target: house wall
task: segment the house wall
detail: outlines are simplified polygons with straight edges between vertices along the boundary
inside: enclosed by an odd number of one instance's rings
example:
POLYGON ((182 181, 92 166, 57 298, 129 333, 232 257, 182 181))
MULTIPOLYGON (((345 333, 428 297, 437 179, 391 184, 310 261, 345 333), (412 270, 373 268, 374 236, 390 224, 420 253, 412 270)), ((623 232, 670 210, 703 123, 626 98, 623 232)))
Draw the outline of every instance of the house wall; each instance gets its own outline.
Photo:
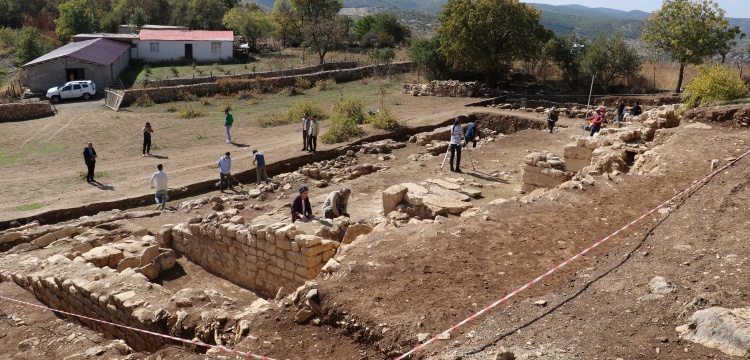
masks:
MULTIPOLYGON (((111 64, 110 69, 110 80, 119 78, 120 74, 126 69, 130 62, 130 50, 124 52, 116 61, 111 64)), ((97 86, 97 90, 102 90, 106 87, 106 83, 101 86, 100 88, 98 83, 97 86)))
POLYGON ((232 41, 221 41, 221 53, 211 53, 211 43, 216 41, 189 41, 143 40, 138 43, 136 53, 139 59, 149 62, 170 61, 185 57, 185 44, 193 44, 193 59, 197 61, 207 61, 233 58, 232 41), (155 53, 151 52, 151 43, 159 43, 159 52, 155 53))
POLYGON ((106 87, 106 83, 113 78, 113 73, 116 73, 115 79, 127 65, 129 61, 127 52, 124 52, 112 65, 100 65, 91 63, 68 57, 63 57, 54 59, 27 67, 28 88, 33 92, 46 92, 50 88, 62 85, 68 81, 66 77, 66 69, 79 68, 84 68, 85 79, 77 79, 80 80, 91 80, 97 85, 97 91, 101 91, 106 87))

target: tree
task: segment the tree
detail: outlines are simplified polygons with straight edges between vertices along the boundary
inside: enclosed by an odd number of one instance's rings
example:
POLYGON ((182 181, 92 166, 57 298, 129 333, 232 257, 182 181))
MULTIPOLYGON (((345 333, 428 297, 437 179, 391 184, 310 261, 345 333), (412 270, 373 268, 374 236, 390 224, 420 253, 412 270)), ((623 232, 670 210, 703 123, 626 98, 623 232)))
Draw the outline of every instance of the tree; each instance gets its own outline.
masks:
POLYGON ((705 58, 715 55, 725 55, 737 35, 745 36, 737 26, 730 27, 728 21, 724 16, 724 10, 720 9, 717 3, 710 0, 702 0, 695 2, 688 0, 664 0, 662 7, 645 20, 642 37, 649 48, 668 54, 673 61, 679 62, 680 66, 679 74, 675 92, 680 92, 685 66, 690 64, 695 65, 701 64, 705 58))
POLYGON ((139 7, 135 7, 132 12, 129 18, 128 24, 134 29, 139 30, 144 25, 148 23, 149 19, 148 15, 143 8, 139 7))
POLYGON ((545 51, 550 54, 553 61, 562 72, 562 77, 567 86, 573 89, 580 87, 584 83, 581 71, 581 64, 584 54, 584 50, 587 46, 584 40, 578 37, 574 33, 564 37, 555 37, 548 41, 545 46, 545 51))
POLYGON ((409 28, 399 22, 395 15, 387 13, 382 13, 374 16, 374 20, 370 31, 380 34, 381 33, 387 33, 395 43, 403 43, 411 36, 411 32, 409 28))
POLYGON ((417 62, 424 72, 424 76, 429 80, 443 80, 451 77, 451 66, 447 59, 439 51, 441 41, 439 35, 435 35, 430 39, 417 39, 413 40, 409 49, 408 54, 410 61, 417 62))
POLYGON ((23 27, 16 36, 14 43, 14 48, 16 59, 20 64, 26 63, 41 56, 50 51, 52 44, 52 40, 37 29, 32 27, 23 27))
POLYGON ((370 32, 373 24, 375 20, 372 15, 367 15, 362 17, 355 22, 354 29, 354 33, 360 41, 363 35, 370 32))
POLYGON ((251 44, 253 48, 257 48, 257 40, 265 38, 271 34, 274 29, 274 25, 270 17, 263 12, 260 8, 249 6, 241 6, 230 9, 223 17, 223 24, 228 28, 245 37, 251 44))
POLYGON ((641 62, 635 50, 628 45, 623 39, 619 32, 612 39, 608 38, 603 34, 599 35, 590 45, 586 47, 584 53, 581 63, 582 71, 588 77, 595 76, 595 84, 605 87, 610 87, 620 80, 626 79, 639 70, 641 66, 641 62))
POLYGON ((67 43, 73 35, 83 33, 91 32, 93 29, 94 20, 91 12, 87 5, 86 0, 69 0, 59 6, 60 17, 55 21, 56 25, 56 32, 61 42, 67 43))
POLYGON ((290 0, 299 26, 304 27, 306 22, 320 22, 321 20, 332 19, 340 10, 343 6, 343 3, 339 0, 290 0))
POLYGON ((296 16, 293 8, 289 0, 276 0, 270 15, 272 20, 276 24, 275 29, 275 36, 281 39, 282 46, 287 45, 290 41, 290 40, 299 38, 301 35, 298 28, 296 27, 295 20, 296 16))
POLYGON ((341 46, 346 37, 347 32, 342 22, 335 18, 326 19, 324 18, 316 18, 310 22, 303 28, 304 43, 310 52, 315 53, 319 56, 319 63, 323 65, 325 55, 331 50, 335 49, 341 46))
POLYGON ((476 71, 484 74, 488 83, 494 84, 500 72, 506 71, 514 60, 521 59, 529 43, 536 43, 538 39, 551 38, 551 32, 540 25, 540 12, 522 2, 514 0, 449 0, 440 16, 440 26, 437 31, 441 38, 440 50, 452 64, 454 69, 462 71, 476 71))
POLYGON ((191 29, 202 30, 216 30, 223 29, 222 19, 228 9, 227 9, 223 0, 192 0, 190 3, 187 16, 187 24, 191 29))

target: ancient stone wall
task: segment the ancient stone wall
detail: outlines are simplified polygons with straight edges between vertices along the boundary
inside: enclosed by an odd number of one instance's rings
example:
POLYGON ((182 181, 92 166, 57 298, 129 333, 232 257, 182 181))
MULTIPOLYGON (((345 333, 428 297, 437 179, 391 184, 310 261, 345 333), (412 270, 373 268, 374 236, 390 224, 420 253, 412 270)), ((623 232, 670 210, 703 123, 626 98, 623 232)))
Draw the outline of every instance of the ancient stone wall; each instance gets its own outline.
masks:
POLYGON ((537 152, 527 155, 524 159, 525 167, 524 165, 522 179, 523 181, 522 190, 528 192, 532 191, 539 188, 553 188, 569 180, 573 177, 573 173, 566 170, 565 163, 558 156, 548 153, 537 152))
POLYGON ((205 76, 189 78, 182 78, 148 81, 143 84, 147 87, 165 87, 185 85, 190 85, 215 82, 221 79, 243 79, 266 78, 277 77, 296 76, 324 71, 356 68, 357 62, 338 62, 336 63, 329 63, 313 66, 280 70, 276 71, 258 72, 243 74, 227 75, 205 76))
POLYGON ((39 101, 37 102, 16 103, 0 104, 0 122, 18 121, 38 118, 55 115, 49 103, 45 101, 39 101))
MULTIPOLYGON (((371 76, 377 71, 382 71, 386 68, 385 64, 377 66, 368 66, 351 69, 333 70, 295 76, 288 76, 258 79, 231 79, 209 83, 141 89, 130 89, 126 90, 121 106, 127 106, 142 96, 147 95, 152 101, 160 103, 178 100, 186 94, 198 96, 211 96, 217 94, 232 94, 242 90, 259 90, 263 92, 271 92, 295 85, 298 78, 308 79, 312 84, 320 80, 332 79, 338 82, 347 82, 371 76)), ((390 65, 389 69, 393 73, 409 72, 414 64, 410 62, 398 62, 390 65)))
POLYGON ((434 80, 426 84, 402 84, 402 93, 414 96, 427 96, 450 97, 477 97, 494 95, 495 91, 484 84, 477 82, 464 82, 453 80, 434 80))
POLYGON ((222 223, 210 222, 179 224, 172 229, 171 235, 174 248, 192 261, 206 269, 234 283, 247 288, 256 290, 268 296, 274 296, 279 292, 285 295, 291 293, 299 286, 316 277, 326 262, 334 256, 340 243, 332 240, 327 240, 315 235, 308 235, 301 231, 293 224, 278 223, 270 225, 244 225, 240 215, 222 223))

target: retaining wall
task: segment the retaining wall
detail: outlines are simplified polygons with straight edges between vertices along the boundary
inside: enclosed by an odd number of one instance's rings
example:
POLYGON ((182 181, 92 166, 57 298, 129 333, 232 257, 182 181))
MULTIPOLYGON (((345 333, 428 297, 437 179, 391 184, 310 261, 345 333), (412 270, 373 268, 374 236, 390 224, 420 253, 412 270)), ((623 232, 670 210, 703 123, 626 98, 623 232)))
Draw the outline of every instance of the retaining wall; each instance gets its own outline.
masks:
POLYGON ((313 235, 306 235, 293 224, 249 225, 228 222, 220 225, 211 223, 179 224, 173 228, 171 233, 173 248, 201 267, 238 285, 258 291, 273 298, 280 290, 285 295, 292 292, 306 281, 314 279, 328 260, 334 256, 340 243, 313 235))
MULTIPOLYGON (((141 96, 146 95, 153 101, 159 103, 168 102, 181 99, 182 94, 191 94, 199 97, 220 94, 232 94, 242 90, 258 90, 262 92, 270 92, 295 85, 297 78, 304 78, 313 83, 320 80, 333 79, 337 82, 349 82, 371 76, 377 71, 382 71, 386 70, 386 65, 375 65, 349 69, 333 70, 295 76, 291 76, 251 79, 231 79, 209 83, 140 89, 130 89, 126 90, 121 106, 128 106, 141 96)), ((410 62, 398 62, 390 65, 390 72, 399 73, 411 71, 414 65, 410 62)))
POLYGON ((4 104, 0 104, 0 122, 5 122, 25 120, 50 116, 55 115, 48 101, 39 101, 37 102, 14 103, 4 104))
POLYGON ((274 77, 295 76, 325 71, 356 68, 357 62, 338 62, 336 63, 329 63, 313 66, 280 70, 276 71, 258 72, 243 74, 228 75, 206 76, 187 78, 181 78, 150 81, 144 81, 144 86, 149 87, 164 87, 184 85, 190 85, 215 82, 221 79, 253 79, 257 77, 269 78, 274 77))

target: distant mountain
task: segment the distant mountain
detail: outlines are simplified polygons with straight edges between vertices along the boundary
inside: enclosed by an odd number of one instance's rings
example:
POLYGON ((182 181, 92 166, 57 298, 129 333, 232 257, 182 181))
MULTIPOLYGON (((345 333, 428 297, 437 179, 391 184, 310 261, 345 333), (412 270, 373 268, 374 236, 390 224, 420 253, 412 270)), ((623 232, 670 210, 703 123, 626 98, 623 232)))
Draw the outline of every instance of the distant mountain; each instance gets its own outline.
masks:
POLYGON ((541 24, 559 35, 566 35, 574 32, 582 36, 593 38, 602 33, 613 34, 619 31, 626 38, 634 39, 639 37, 641 33, 644 19, 648 17, 650 13, 639 11, 623 11, 606 8, 591 8, 579 5, 564 5, 558 6, 533 3, 529 3, 536 9, 541 11, 541 24))

